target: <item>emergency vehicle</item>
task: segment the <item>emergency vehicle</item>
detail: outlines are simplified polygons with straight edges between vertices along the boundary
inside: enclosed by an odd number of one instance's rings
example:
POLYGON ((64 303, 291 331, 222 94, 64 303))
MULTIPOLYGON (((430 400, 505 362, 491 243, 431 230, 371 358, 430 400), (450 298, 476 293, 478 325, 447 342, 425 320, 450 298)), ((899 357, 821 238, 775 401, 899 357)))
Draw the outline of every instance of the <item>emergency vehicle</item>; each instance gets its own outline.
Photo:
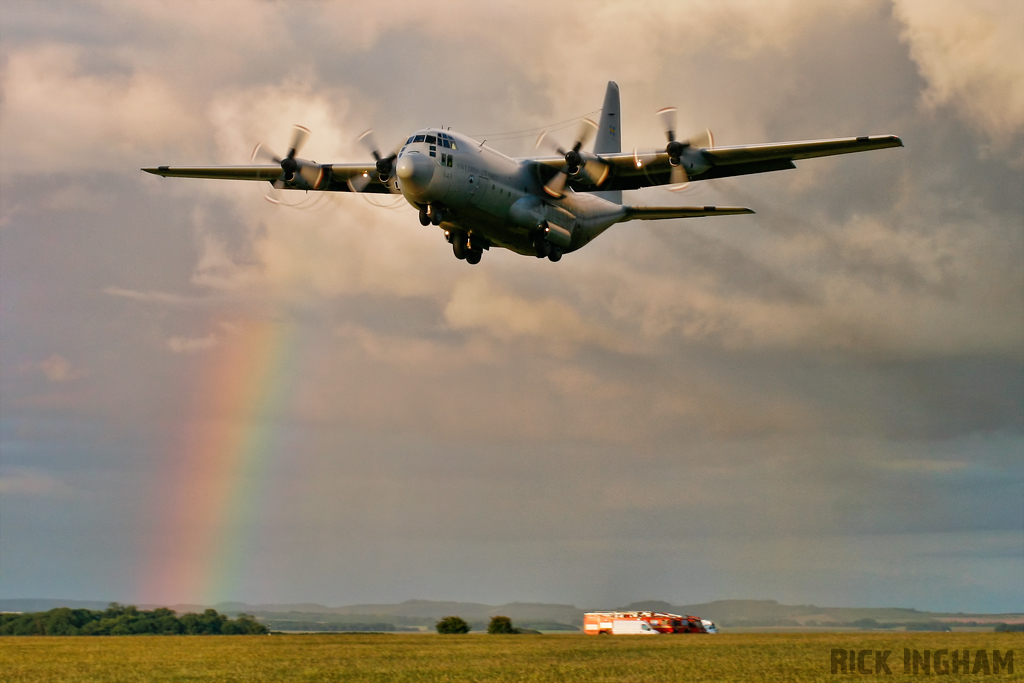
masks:
POLYGON ((592 612, 584 614, 584 632, 591 635, 608 634, 648 634, 707 633, 701 618, 668 613, 645 611, 637 611, 619 612, 592 612))

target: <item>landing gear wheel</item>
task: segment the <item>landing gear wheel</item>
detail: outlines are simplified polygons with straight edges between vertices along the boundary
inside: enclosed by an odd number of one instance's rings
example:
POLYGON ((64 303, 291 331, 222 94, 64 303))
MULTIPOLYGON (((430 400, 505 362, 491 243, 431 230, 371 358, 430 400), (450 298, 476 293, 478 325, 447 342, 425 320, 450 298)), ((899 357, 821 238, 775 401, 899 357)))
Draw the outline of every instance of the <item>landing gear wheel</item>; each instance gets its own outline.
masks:
POLYGON ((430 223, 436 226, 439 226, 443 220, 443 213, 439 208, 433 207, 429 217, 430 223))
POLYGON ((538 237, 534 242, 535 251, 537 258, 546 258, 551 252, 551 244, 547 240, 542 237, 538 237))
POLYGON ((421 225, 426 226, 431 223, 431 217, 428 215, 426 207, 420 207, 419 212, 419 220, 421 225))
POLYGON ((549 252, 548 257, 550 261, 555 262, 559 261, 562 257, 562 253, 561 249, 557 246, 552 245, 549 252))
POLYGON ((470 264, 474 265, 479 263, 482 257, 482 250, 471 249, 466 252, 465 260, 470 264))
POLYGON ((465 233, 458 232, 452 234, 452 242, 453 252, 456 257, 461 260, 467 259, 468 255, 471 251, 468 247, 467 241, 467 237, 465 233))

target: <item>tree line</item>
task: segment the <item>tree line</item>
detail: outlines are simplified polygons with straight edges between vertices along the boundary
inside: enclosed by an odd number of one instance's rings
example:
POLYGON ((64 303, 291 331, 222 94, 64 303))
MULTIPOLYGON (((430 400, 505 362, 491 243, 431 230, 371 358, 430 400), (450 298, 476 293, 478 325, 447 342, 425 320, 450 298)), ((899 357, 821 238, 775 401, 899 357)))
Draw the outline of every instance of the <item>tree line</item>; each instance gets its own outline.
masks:
POLYGON ((150 611, 137 609, 134 605, 125 606, 112 602, 106 610, 58 608, 45 612, 0 614, 0 635, 30 636, 37 635, 61 635, 65 636, 92 635, 250 635, 268 634, 268 629, 251 615, 240 614, 233 620, 213 609, 207 609, 201 614, 191 612, 178 616, 175 611, 167 608, 157 608, 150 611))
MULTIPOLYGON (((538 634, 541 632, 531 629, 514 627, 511 619, 506 616, 492 616, 487 629, 488 634, 538 634)), ((465 634, 471 630, 471 625, 459 616, 445 616, 434 625, 439 634, 465 634)))

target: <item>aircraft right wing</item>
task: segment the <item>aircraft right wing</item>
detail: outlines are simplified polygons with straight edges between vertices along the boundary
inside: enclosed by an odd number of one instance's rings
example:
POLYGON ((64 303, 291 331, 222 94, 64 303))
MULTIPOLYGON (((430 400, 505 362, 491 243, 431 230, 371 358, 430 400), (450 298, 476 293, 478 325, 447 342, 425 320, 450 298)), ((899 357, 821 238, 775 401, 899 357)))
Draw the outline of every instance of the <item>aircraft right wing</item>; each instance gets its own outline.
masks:
MULTIPOLYGON (((335 192, 347 192, 356 191, 372 193, 389 193, 394 191, 388 184, 380 182, 374 164, 358 163, 338 164, 312 164, 301 166, 293 180, 284 184, 285 189, 313 190, 335 192)), ((283 177, 281 166, 274 165, 219 166, 163 166, 142 168, 145 172, 165 177, 240 180, 273 182, 283 177)))

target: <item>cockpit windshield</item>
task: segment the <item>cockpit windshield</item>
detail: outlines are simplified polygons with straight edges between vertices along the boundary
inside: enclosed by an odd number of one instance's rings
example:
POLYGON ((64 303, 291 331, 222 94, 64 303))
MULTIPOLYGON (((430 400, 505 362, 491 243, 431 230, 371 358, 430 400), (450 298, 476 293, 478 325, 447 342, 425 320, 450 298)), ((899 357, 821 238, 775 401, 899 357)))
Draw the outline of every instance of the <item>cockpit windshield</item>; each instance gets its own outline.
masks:
POLYGON ((439 132, 436 134, 417 134, 409 138, 406 144, 423 143, 440 146, 451 149, 458 149, 457 144, 452 136, 443 132, 439 132))

